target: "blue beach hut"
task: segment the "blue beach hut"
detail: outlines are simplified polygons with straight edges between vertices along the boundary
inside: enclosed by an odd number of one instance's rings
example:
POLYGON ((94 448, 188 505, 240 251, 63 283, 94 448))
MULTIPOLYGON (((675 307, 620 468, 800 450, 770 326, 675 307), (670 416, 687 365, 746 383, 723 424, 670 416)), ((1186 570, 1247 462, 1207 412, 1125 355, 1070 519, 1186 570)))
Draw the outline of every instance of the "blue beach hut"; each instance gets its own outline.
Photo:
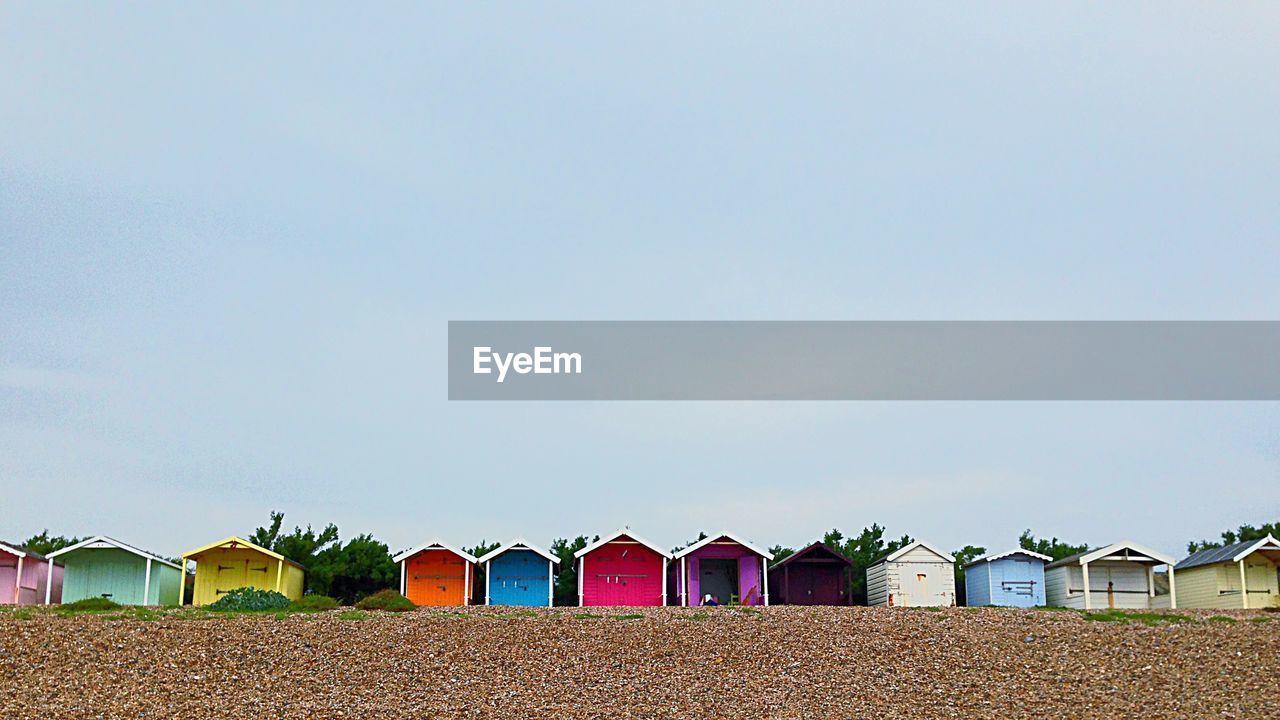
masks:
POLYGON ((965 565, 966 606, 1036 607, 1046 605, 1044 566, 1053 559, 1048 556, 1023 549, 1014 549, 1002 553, 985 556, 965 565))
POLYGON ((486 582, 486 605, 545 607, 552 605, 555 568, 559 560, 547 551, 517 537, 477 560, 484 567, 486 582))

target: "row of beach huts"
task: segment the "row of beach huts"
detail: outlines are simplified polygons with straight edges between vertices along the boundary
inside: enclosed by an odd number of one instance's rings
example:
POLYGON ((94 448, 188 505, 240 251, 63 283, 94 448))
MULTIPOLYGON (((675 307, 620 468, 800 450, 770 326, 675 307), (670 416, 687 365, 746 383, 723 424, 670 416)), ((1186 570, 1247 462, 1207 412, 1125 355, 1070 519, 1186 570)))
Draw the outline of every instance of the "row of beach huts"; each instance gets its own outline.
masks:
MULTIPOLYGON (((1056 560, 1021 548, 993 554, 964 565, 966 605, 1023 607, 1055 606, 1085 609, 1213 608, 1218 609, 1280 607, 1280 541, 1272 536, 1194 553, 1181 560, 1127 540, 1056 560)), ((579 606, 635 606, 728 604, 846 605, 849 560, 825 544, 815 543, 775 563, 770 552, 730 532, 720 532, 671 554, 625 527, 576 552, 579 606)), ((177 563, 105 536, 96 536, 42 557, 17 545, 0 543, 0 604, 53 604, 103 596, 123 605, 181 605, 187 565, 194 563, 194 583, 188 602, 206 606, 233 589, 245 587, 274 590, 296 600, 303 595, 304 568, 286 557, 235 536, 186 552, 177 563)), ((397 554, 400 593, 421 606, 458 606, 472 603, 475 582, 483 582, 485 605, 551 606, 559 558, 532 543, 517 538, 478 558, 437 539, 397 554)), ((955 559, 948 553, 921 539, 887 555, 866 569, 868 605, 891 607, 951 606, 956 604, 955 559)))

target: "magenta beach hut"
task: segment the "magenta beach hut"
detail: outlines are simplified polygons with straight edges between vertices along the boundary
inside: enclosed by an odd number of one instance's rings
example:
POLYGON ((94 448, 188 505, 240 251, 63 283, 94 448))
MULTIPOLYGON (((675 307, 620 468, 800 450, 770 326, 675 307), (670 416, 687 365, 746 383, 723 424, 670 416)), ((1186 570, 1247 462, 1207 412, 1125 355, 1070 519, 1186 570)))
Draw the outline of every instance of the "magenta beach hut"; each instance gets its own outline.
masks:
POLYGON ((44 603, 47 595, 50 603, 61 603, 63 566, 16 544, 0 543, 0 605, 34 605, 44 603))
POLYGON ((675 575, 675 585, 681 606, 699 606, 704 604, 708 595, 713 596, 718 604, 769 605, 767 566, 772 557, 769 552, 729 532, 725 531, 710 536, 676 553, 671 567, 675 575))

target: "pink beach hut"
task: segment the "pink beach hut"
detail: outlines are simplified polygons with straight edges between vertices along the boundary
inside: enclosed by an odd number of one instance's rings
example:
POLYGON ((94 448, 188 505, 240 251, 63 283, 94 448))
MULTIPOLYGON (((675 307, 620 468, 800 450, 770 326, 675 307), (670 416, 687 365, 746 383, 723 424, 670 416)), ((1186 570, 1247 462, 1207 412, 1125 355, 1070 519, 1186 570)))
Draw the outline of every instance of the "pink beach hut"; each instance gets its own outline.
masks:
POLYGON ((63 570, 62 565, 18 545, 9 543, 0 543, 0 605, 33 605, 45 603, 47 583, 51 582, 48 593, 49 603, 61 603, 63 570))
POLYGON ((659 547, 624 528, 577 551, 579 605, 587 606, 661 606, 666 604, 667 564, 671 556, 659 547))
POLYGON ((701 606, 709 594, 720 604, 734 603, 765 606, 769 605, 767 566, 772 557, 769 552, 729 532, 725 531, 705 538, 675 553, 671 568, 675 581, 675 589, 681 606, 701 606))

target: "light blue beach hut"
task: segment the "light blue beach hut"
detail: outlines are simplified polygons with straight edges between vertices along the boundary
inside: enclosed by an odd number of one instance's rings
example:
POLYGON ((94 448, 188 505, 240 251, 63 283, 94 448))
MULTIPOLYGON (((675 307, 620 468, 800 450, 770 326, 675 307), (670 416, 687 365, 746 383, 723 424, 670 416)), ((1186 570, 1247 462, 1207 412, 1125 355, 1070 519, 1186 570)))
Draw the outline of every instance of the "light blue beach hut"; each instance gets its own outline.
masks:
POLYGON ((1044 566, 1052 557, 1020 548, 979 558, 965 565, 966 606, 1036 607, 1046 605, 1044 566))

